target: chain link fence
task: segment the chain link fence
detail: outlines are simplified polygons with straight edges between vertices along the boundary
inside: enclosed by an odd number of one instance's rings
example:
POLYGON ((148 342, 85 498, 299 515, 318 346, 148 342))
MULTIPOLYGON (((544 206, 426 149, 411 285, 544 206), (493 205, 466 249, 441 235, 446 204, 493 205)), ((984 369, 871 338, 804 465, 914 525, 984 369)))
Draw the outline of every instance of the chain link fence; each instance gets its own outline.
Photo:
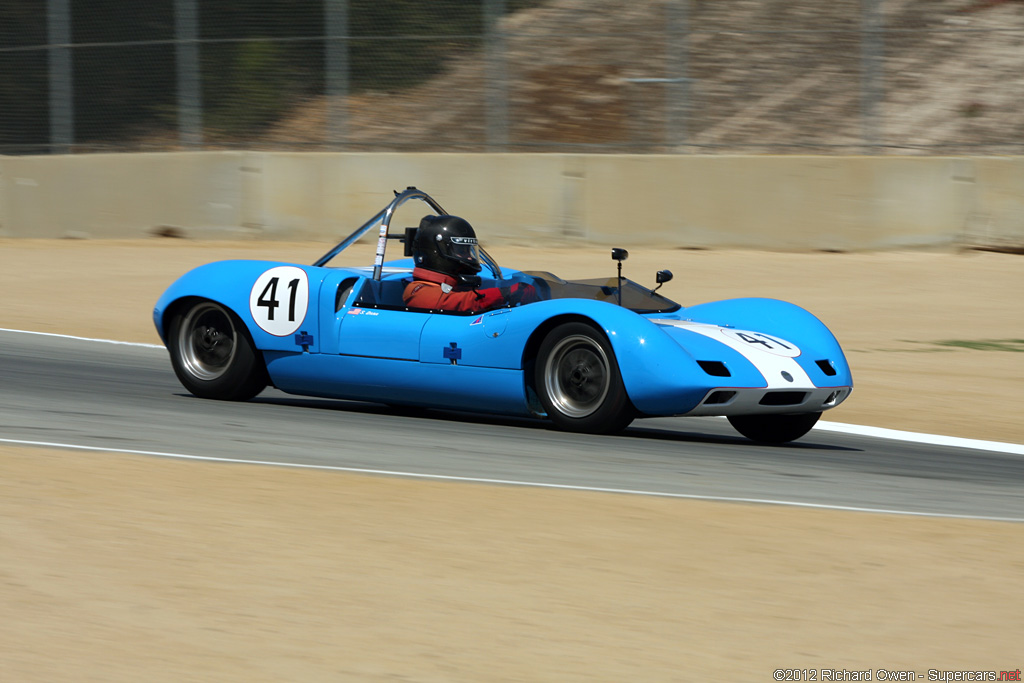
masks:
POLYGON ((334 151, 414 151, 876 154, 1019 154, 1024 150, 1024 3, 1014 0, 762 0, 548 0, 452 0, 372 2, 368 0, 148 0, 46 0, 6 0, 0 6, 0 154, 227 149, 334 151))

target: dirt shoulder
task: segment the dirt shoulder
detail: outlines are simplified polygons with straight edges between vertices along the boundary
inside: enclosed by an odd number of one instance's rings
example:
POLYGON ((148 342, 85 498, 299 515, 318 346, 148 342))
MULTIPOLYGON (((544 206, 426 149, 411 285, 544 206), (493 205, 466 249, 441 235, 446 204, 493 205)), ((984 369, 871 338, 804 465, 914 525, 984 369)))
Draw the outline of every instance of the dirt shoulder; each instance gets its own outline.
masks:
POLYGON ((0 603, 0 666, 9 680, 480 681, 627 681, 712 680, 771 681, 774 668, 901 669, 1016 669, 1020 664, 1024 525, 916 518, 375 478, 264 467, 172 461, 106 454, 0 449, 0 603))
MULTIPOLYGON (((114 454, 0 447, 0 678, 15 680, 475 681, 484 680, 772 680, 776 668, 824 669, 875 670, 1013 670, 1020 666, 1024 526, 1005 523, 904 517, 379 478, 282 468, 174 461, 114 454)), ((677 272, 665 293, 684 304, 752 294, 795 300, 823 318, 845 344, 858 389, 829 419, 1022 443, 1023 354, 993 340, 1021 339, 1021 259, 992 254, 785 254, 655 251, 632 254, 625 270, 644 283, 661 267, 677 272)), ((170 281, 192 266, 222 258, 273 258, 311 262, 324 251, 323 245, 0 241, 0 327, 156 343, 150 320, 153 302, 170 281)), ((613 271, 604 250, 534 250, 496 248, 498 260, 575 277, 613 271)))

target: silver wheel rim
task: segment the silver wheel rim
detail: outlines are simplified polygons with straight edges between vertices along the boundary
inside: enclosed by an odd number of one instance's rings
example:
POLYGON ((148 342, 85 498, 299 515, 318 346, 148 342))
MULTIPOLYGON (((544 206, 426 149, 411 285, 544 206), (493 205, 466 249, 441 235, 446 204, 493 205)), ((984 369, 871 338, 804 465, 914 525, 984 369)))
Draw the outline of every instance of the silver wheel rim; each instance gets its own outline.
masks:
POLYGON ((178 347, 181 353, 181 359, 188 372, 198 379, 207 381, 216 379, 224 374, 230 366, 236 351, 236 332, 230 317, 222 307, 211 302, 195 305, 187 314, 179 330, 178 347))
POLYGON ((593 339, 584 335, 572 335, 559 341, 548 356, 544 374, 545 387, 547 395, 561 413, 572 418, 581 418, 591 415, 603 404, 610 387, 610 373, 608 359, 603 348, 593 339))

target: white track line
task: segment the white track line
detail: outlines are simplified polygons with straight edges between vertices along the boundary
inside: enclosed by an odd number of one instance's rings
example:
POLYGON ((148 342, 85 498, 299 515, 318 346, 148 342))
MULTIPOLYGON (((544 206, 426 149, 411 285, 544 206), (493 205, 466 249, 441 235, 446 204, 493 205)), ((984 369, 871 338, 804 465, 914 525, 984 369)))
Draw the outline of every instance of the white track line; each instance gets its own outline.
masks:
POLYGON ((164 349, 163 345, 150 344, 84 337, 53 333, 30 331, 5 328, 0 328, 0 332, 8 332, 33 335, 63 338, 73 340, 93 342, 149 348, 164 349))
POLYGON ((1019 444, 971 439, 881 428, 876 427, 853 425, 842 423, 820 421, 814 428, 819 430, 924 444, 955 447, 998 452, 1019 455, 1024 455, 1024 445, 1019 444))
MULTIPOLYGON (((1019 455, 1024 455, 1024 445, 1002 442, 971 439, 866 426, 824 421, 819 421, 813 428, 819 430, 931 445, 945 446, 997 452, 1019 455)), ((60 334, 0 328, 0 332, 7 332, 55 337, 84 341, 135 346, 147 348, 164 349, 162 345, 149 344, 82 337, 60 334)))
POLYGON ((822 504, 783 500, 716 496, 587 486, 513 480, 496 479, 336 466, 230 458, 114 448, 0 438, 0 442, 15 445, 129 454, 211 462, 274 466, 301 469, 335 471, 360 474, 458 482, 589 492, 606 493, 720 502, 758 504, 817 509, 923 517, 1024 523, 1023 518, 920 512, 890 509, 822 504))

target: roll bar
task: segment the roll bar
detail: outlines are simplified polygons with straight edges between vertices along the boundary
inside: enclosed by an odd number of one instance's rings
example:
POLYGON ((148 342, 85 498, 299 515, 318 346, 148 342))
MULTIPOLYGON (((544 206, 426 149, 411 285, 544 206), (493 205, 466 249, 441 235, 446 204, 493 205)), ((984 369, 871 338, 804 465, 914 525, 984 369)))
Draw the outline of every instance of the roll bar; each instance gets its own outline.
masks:
MULTIPOLYGON (((425 192, 411 186, 402 192, 394 191, 395 198, 383 209, 311 265, 323 267, 338 254, 358 240, 372 228, 379 224, 379 234, 373 272, 373 280, 380 280, 382 271, 387 239, 405 239, 405 235, 389 235, 390 224, 395 211, 408 200, 418 199, 428 204, 437 215, 446 215, 447 213, 440 204, 425 192)), ((498 280, 502 279, 501 271, 496 261, 481 248, 481 257, 498 280)))
POLYGON ((439 215, 443 215, 447 213, 436 201, 425 192, 414 187, 409 187, 404 191, 400 193, 396 191, 394 199, 382 210, 357 229, 313 264, 318 267, 322 267, 341 252, 359 239, 375 225, 380 225, 379 237, 374 267, 374 279, 379 281, 382 268, 383 260, 390 223, 396 209, 410 199, 419 199, 425 202, 439 215))

